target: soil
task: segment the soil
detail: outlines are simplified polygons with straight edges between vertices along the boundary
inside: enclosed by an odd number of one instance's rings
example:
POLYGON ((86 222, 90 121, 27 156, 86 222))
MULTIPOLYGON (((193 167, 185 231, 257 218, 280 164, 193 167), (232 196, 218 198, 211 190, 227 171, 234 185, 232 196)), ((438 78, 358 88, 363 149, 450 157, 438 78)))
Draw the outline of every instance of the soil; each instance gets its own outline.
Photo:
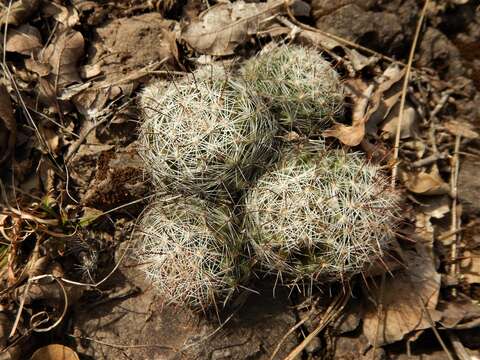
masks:
MULTIPOLYGON (((0 91, 0 146, 2 197, 0 219, 2 295, 0 310, 0 359, 28 359, 38 348, 61 342, 76 351, 81 359, 271 359, 284 359, 306 339, 310 340, 294 359, 472 359, 479 357, 480 295, 480 177, 477 170, 480 165, 480 1, 431 0, 416 51, 408 101, 415 114, 411 131, 402 128, 400 163, 401 193, 405 203, 397 255, 384 259, 393 276, 382 268, 346 283, 323 286, 311 296, 277 285, 275 279, 258 279, 225 308, 204 312, 167 304, 146 279, 129 248, 135 223, 154 194, 137 151, 136 132, 142 117, 135 103, 142 86, 156 78, 171 80, 174 75, 211 60, 240 61, 273 41, 280 41, 293 33, 285 13, 275 15, 276 27, 260 28, 260 22, 248 25, 234 46, 217 30, 217 45, 227 41, 226 47, 216 46, 214 55, 181 34, 185 27, 201 18, 201 11, 215 11, 216 4, 205 1, 46 1, 14 1, 10 20, 5 18, 8 3, 0 7, 3 30, 8 21, 8 37, 0 91), (47 324, 62 314, 62 292, 43 290, 28 300, 19 316, 19 307, 28 278, 48 274, 89 284, 107 278, 100 286, 65 285, 70 304, 59 325, 46 332, 36 332, 33 314, 40 311, 51 314, 47 324), (328 314, 329 303, 342 294, 348 294, 346 305, 312 340, 308 337, 328 314), (409 266, 419 270, 413 289, 400 282, 407 276, 400 271, 409 266), (450 186, 455 169, 454 156, 459 156, 458 197, 450 186), (451 214, 457 214, 456 239, 452 240, 451 214), (375 327, 380 301, 385 326, 375 327), (410 292, 418 291, 429 299, 412 300, 410 292), (428 159, 432 154, 438 157, 418 167, 414 162, 428 159), (461 133, 458 155, 454 149, 457 133, 461 133), (14 336, 8 336, 18 315, 19 319, 14 336), (445 95, 446 99, 434 116, 430 116, 445 95), (12 41, 12 30, 24 35, 12 41), (438 149, 433 153, 431 130, 438 149), (52 54, 41 49, 53 46, 52 54), (453 242, 457 253, 451 259, 453 242), (447 344, 443 349, 437 335, 447 344), (452 260, 458 267, 451 271, 452 260)), ((304 4, 297 18, 301 23, 339 37, 406 64, 423 2, 414 0, 312 0, 304 4)), ((324 38, 312 37, 304 28, 298 39, 321 48, 327 58, 337 65, 345 80, 362 86, 377 81, 391 62, 357 48, 357 64, 349 45, 329 46, 324 38)), ((388 157, 394 146, 380 126, 370 123, 372 128, 354 148, 376 158, 388 157)), ((380 95, 385 108, 401 89, 399 83, 380 95)), ((351 96, 353 110, 345 112, 347 125, 355 108, 355 96, 351 96)), ((381 120, 387 119, 394 102, 381 120)))

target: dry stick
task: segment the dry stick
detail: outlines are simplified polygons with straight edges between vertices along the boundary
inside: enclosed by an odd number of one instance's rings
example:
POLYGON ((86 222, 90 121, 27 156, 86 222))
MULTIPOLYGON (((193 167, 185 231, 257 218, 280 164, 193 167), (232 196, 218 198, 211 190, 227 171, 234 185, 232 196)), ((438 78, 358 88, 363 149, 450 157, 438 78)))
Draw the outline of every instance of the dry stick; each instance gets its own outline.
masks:
POLYGON ((294 24, 303 29, 306 30, 318 33, 324 36, 334 40, 341 44, 349 46, 363 51, 372 55, 376 56, 380 58, 402 66, 406 66, 403 62, 399 61, 370 49, 336 35, 329 33, 300 22, 296 19, 291 11, 289 6, 288 1, 285 1, 285 6, 289 17, 294 24))
POLYGON ((381 324, 384 320, 384 314, 385 316, 383 300, 384 296, 384 291, 386 279, 386 275, 387 274, 383 273, 381 278, 380 295, 379 302, 377 310, 377 321, 376 326, 373 346, 372 351, 372 360, 375 359, 375 353, 378 345, 377 340, 378 342, 378 335, 380 327, 380 322, 381 324))
MULTIPOLYGON (((448 359, 450 360, 454 360, 443 340, 440 335, 437 329, 429 311, 425 306, 423 298, 417 293, 417 297, 419 298, 422 309, 425 313, 428 321, 433 331, 435 336, 439 342, 442 348, 446 354, 448 359)), ((415 291, 415 287, 412 287, 414 290, 415 291)), ((411 284, 413 285, 412 281, 411 284)))
POLYGON ((395 184, 398 170, 398 162, 400 137, 401 131, 401 127, 404 115, 404 111, 409 81, 410 81, 410 77, 413 60, 418 40, 425 16, 428 5, 431 0, 425 0, 424 6, 417 24, 417 26, 415 34, 411 48, 405 73, 404 83, 403 84, 400 104, 399 111, 398 121, 397 125, 393 158, 394 163, 392 171, 392 188, 395 188, 395 184))
POLYGON ((457 356, 460 360, 472 360, 472 358, 467 352, 465 348, 455 333, 451 331, 448 331, 447 333, 450 341, 455 352, 457 356))
POLYGON ((344 293, 339 295, 332 302, 326 311, 324 316, 317 327, 292 351, 290 353, 284 360, 294 360, 305 348, 332 320, 336 318, 343 309, 349 299, 348 293, 344 293))
POLYGON ((98 127, 106 122, 110 119, 107 115, 103 119, 90 126, 83 134, 81 134, 72 147, 69 153, 65 156, 64 161, 65 164, 68 164, 69 160, 75 155, 78 150, 90 133, 98 127))
MULTIPOLYGON (((452 241, 451 257, 452 263, 450 269, 450 275, 455 275, 457 271, 457 264, 456 259, 458 255, 458 243, 460 238, 457 231, 460 221, 457 210, 458 194, 458 189, 457 185, 458 181, 459 165, 459 153, 461 141, 461 136, 456 134, 454 152, 452 160, 451 183, 452 210, 451 213, 451 224, 450 231, 452 234, 453 243, 452 241)), ((457 293, 456 288, 452 288, 452 295, 456 297, 457 293)))
MULTIPOLYGON (((405 71, 405 75, 402 89, 398 120, 396 131, 394 150, 393 159, 394 163, 392 171, 392 175, 391 186, 394 190, 396 186, 396 180, 398 169, 399 146, 400 142, 401 127, 403 119, 406 99, 412 66, 417 44, 423 23, 430 0, 425 0, 425 2, 420 16, 418 20, 414 38, 411 47, 407 64, 405 71)), ((372 359, 374 359, 377 345, 377 339, 380 322, 383 318, 383 305, 381 301, 378 307, 377 316, 378 321, 377 322, 375 334, 374 344, 372 352, 372 359)), ((385 275, 383 273, 380 291, 380 299, 383 298, 385 283, 385 275)))
POLYGON ((139 348, 159 348, 167 350, 176 351, 178 350, 174 348, 166 345, 151 344, 153 345, 144 344, 134 345, 114 344, 103 341, 89 337, 83 336, 78 336, 71 334, 67 334, 67 336, 77 339, 90 341, 103 345, 111 347, 120 349, 139 348))
POLYGON ((275 349, 269 359, 269 360, 273 360, 275 356, 278 352, 280 350, 281 346, 288 337, 291 334, 297 329, 310 318, 313 313, 315 309, 315 304, 314 304, 309 312, 310 313, 306 316, 296 324, 285 334, 277 345, 275 349))

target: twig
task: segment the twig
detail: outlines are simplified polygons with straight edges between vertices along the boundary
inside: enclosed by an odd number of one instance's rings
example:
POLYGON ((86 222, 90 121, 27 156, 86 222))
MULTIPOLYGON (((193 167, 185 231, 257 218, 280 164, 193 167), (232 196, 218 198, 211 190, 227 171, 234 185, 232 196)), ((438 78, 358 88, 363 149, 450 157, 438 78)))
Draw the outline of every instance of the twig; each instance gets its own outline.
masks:
MULTIPOLYGON (((430 0, 425 0, 424 6, 418 20, 414 38, 411 47, 407 64, 405 71, 405 75, 402 89, 398 120, 396 131, 395 140, 393 159, 393 163, 391 184, 392 189, 395 189, 396 185, 396 180, 398 169, 398 162, 400 141, 401 127, 403 119, 409 81, 414 57, 418 40, 425 16, 430 0)), ((377 339, 381 318, 383 318, 383 300, 382 300, 385 284, 385 275, 383 273, 380 291, 380 302, 377 314, 378 319, 376 327, 374 343, 372 354, 372 359, 374 359, 377 343, 377 339)))
POLYGON ((78 336, 71 334, 67 334, 67 336, 78 339, 82 340, 86 340, 98 343, 107 346, 121 349, 136 348, 159 348, 173 351, 177 351, 178 350, 170 346, 154 344, 150 345, 144 344, 136 345, 132 345, 114 344, 103 341, 89 337, 83 336, 78 336))
POLYGON ((451 331, 447 331, 448 336, 457 357, 461 360, 471 360, 470 356, 467 352, 465 348, 455 333, 451 331))
POLYGON ((413 282, 411 282, 412 286, 412 288, 416 293, 416 294, 420 301, 420 303, 430 325, 435 336, 439 342, 446 355, 449 360, 454 360, 454 359, 451 354, 440 335, 431 316, 429 309, 427 309, 421 296, 416 292, 416 288, 414 287, 413 282))
POLYGON ((425 0, 424 6, 421 13, 419 20, 418 20, 415 34, 411 48, 406 69, 405 74, 400 103, 398 120, 396 132, 394 151, 393 158, 394 163, 392 171, 392 187, 394 189, 398 170, 398 164, 399 148, 401 129, 403 119, 407 93, 413 61, 418 40, 425 16, 430 0, 425 0))
POLYGON ((341 293, 335 298, 327 309, 324 316, 321 320, 319 325, 284 359, 287 360, 292 360, 296 358, 305 348, 329 323, 335 319, 345 306, 349 298, 348 293, 341 293))
POLYGON ((416 161, 412 163, 412 167, 416 168, 421 167, 432 164, 433 163, 437 161, 437 160, 446 159, 448 155, 446 153, 442 153, 436 152, 422 159, 416 161))
POLYGON ((372 360, 376 359, 375 358, 375 355, 378 344, 377 344, 380 325, 380 323, 382 323, 384 319, 384 311, 383 306, 384 308, 383 300, 385 289, 386 275, 387 274, 383 273, 381 279, 380 293, 380 297, 378 306, 377 311, 377 322, 376 326, 373 346, 372 351, 372 360))
POLYGON ((79 148, 91 132, 95 129, 102 124, 106 122, 110 119, 107 115, 106 117, 105 117, 101 120, 97 122, 91 126, 82 134, 80 136, 77 141, 73 144, 71 149, 69 153, 65 156, 64 161, 65 164, 69 164, 68 163, 73 156, 78 150, 79 148))
POLYGON ((273 360, 278 352, 280 350, 281 346, 288 337, 291 334, 306 322, 310 318, 313 313, 315 309, 315 306, 312 306, 312 309, 308 312, 310 313, 292 327, 287 332, 282 338, 277 345, 275 349, 269 359, 269 360, 273 360))
MULTIPOLYGON (((452 241, 451 255, 452 263, 450 269, 450 275, 455 276, 457 269, 457 264, 456 259, 458 255, 458 247, 459 237, 457 231, 460 221, 459 217, 457 213, 458 191, 457 182, 458 184, 459 162, 459 153, 461 141, 461 136, 456 134, 454 152, 452 160, 452 167, 450 183, 451 187, 452 206, 451 213, 451 222, 450 231, 452 234, 452 241)), ((456 296, 456 289, 452 287, 452 295, 456 296)))

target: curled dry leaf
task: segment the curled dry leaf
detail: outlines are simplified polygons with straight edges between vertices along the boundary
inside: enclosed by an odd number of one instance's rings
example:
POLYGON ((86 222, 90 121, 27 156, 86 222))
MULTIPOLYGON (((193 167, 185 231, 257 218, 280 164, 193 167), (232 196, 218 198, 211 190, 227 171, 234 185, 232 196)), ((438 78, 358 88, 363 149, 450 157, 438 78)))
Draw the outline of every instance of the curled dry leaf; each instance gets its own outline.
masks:
POLYGON ((441 313, 442 317, 439 322, 444 328, 451 329, 469 329, 478 326, 480 318, 480 307, 471 300, 469 299, 458 299, 455 301, 441 301, 438 305, 438 309, 441 313))
POLYGON ((302 6, 295 6, 295 2, 299 3, 299 0, 293 1, 276 0, 271 2, 263 3, 247 3, 242 1, 219 3, 211 7, 190 23, 183 27, 181 37, 187 44, 195 50, 200 53, 218 56, 232 55, 234 51, 239 45, 247 42, 249 38, 255 35, 261 30, 265 30, 268 26, 268 21, 271 17, 285 12, 285 5, 292 6, 292 12, 299 7, 303 13, 302 6))
POLYGON ((441 178, 437 167, 433 166, 430 172, 423 171, 417 172, 401 172, 401 178, 404 184, 408 190, 414 193, 425 195, 438 195, 445 194, 449 193, 450 189, 449 185, 441 178))
POLYGON ((71 7, 67 7, 57 4, 53 2, 49 2, 42 7, 42 11, 47 17, 52 16, 53 18, 67 27, 72 27, 79 22, 79 17, 78 12, 75 8, 71 7))
POLYGON ((48 80, 54 85, 57 91, 68 85, 76 82, 80 83, 81 81, 78 70, 77 64, 84 54, 84 38, 80 32, 68 29, 56 35, 56 36, 49 46, 44 51, 40 58, 41 62, 51 65, 51 72, 48 80))
POLYGON ((0 13, 0 26, 5 24, 17 26, 23 24, 30 16, 34 15, 37 10, 41 0, 18 0, 20 1, 13 2, 10 8, 4 5, 0 13))
MULTIPOLYGON (((346 82, 346 87, 350 90, 353 101, 352 125, 336 124, 330 129, 327 130, 322 134, 327 137, 336 137, 344 144, 350 146, 355 146, 360 144, 365 135, 367 126, 372 127, 369 122, 374 119, 375 123, 382 121, 389 107, 383 98, 386 92, 403 77, 404 71, 400 69, 395 64, 386 69, 377 81, 378 85, 376 86, 372 84, 368 86, 359 79, 353 79, 346 82)), ((374 128, 377 125, 373 124, 374 128)))
POLYGON ((334 137, 340 140, 344 144, 350 146, 356 146, 360 144, 365 135, 365 123, 368 119, 365 115, 366 110, 374 89, 373 85, 368 86, 359 79, 351 80, 348 85, 351 92, 351 96, 354 101, 352 113, 352 125, 350 126, 338 123, 334 124, 333 127, 323 132, 323 136, 328 137, 334 137))
POLYGON ((425 310, 427 310, 434 321, 439 320, 439 315, 435 310, 438 300, 441 276, 437 273, 432 259, 425 250, 418 246, 417 252, 406 252, 404 261, 408 268, 396 274, 394 278, 386 281, 383 291, 383 297, 380 293, 380 286, 375 288, 371 287, 371 298, 375 303, 368 303, 363 322, 363 331, 371 345, 375 343, 380 346, 401 340, 406 335, 414 331, 429 328, 430 324, 425 310), (378 308, 382 298, 383 312, 379 319, 378 308))
POLYGON ((27 24, 23 24, 17 29, 9 29, 5 48, 9 52, 14 52, 19 53, 25 55, 30 55, 34 51, 40 49, 42 46, 42 42, 41 35, 38 29, 34 27, 27 24))
POLYGON ((323 136, 328 137, 334 137, 344 144, 348 146, 356 146, 360 144, 364 137, 365 133, 365 125, 362 121, 351 126, 346 125, 338 123, 334 124, 333 127, 323 132, 323 136))
POLYGON ((13 109, 9 94, 5 85, 0 83, 0 140, 4 135, 7 140, 0 143, 0 164, 4 162, 10 155, 13 150, 15 144, 16 134, 16 122, 15 118, 13 114, 13 109))

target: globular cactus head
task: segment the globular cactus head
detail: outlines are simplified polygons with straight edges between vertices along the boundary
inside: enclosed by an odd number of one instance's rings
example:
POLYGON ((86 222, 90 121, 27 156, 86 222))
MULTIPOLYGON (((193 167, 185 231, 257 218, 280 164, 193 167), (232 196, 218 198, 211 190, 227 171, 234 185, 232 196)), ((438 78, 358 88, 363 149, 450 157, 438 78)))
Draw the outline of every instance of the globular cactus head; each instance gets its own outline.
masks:
POLYGON ((178 81, 156 82, 146 87, 141 95, 140 106, 143 113, 143 122, 140 129, 139 142, 141 146, 141 154, 152 177, 153 183, 159 185, 166 185, 178 192, 190 194, 199 194, 203 197, 216 196, 219 190, 240 190, 252 180, 258 171, 270 162, 274 153, 274 137, 277 131, 277 124, 262 101, 251 92, 245 84, 232 78, 220 66, 207 67, 178 81))
POLYGON ((226 302, 248 275, 248 268, 241 257, 243 243, 236 230, 232 214, 224 207, 214 207, 198 199, 187 199, 171 204, 153 203, 143 216, 139 225, 139 237, 136 250, 137 257, 143 265, 147 277, 158 290, 166 303, 188 306, 195 309, 206 309, 223 301, 226 302))
POLYGON ((252 84, 262 98, 269 104, 283 126, 288 130, 295 130, 305 135, 309 135, 327 127, 331 124, 333 119, 341 113, 344 100, 342 86, 338 74, 316 49, 297 46, 280 46, 269 51, 263 52, 259 55, 248 60, 243 67, 243 75, 247 83, 252 84))
POLYGON ((389 188, 387 179, 376 165, 368 163, 360 153, 348 153, 338 150, 326 150, 321 142, 310 141, 304 148, 289 149, 275 168, 261 177, 253 188, 245 195, 244 202, 245 209, 244 220, 245 230, 265 272, 277 274, 282 280, 287 278, 293 283, 309 283, 319 280, 346 280, 351 276, 364 270, 366 266, 378 258, 393 239, 397 213, 397 195, 389 188))

